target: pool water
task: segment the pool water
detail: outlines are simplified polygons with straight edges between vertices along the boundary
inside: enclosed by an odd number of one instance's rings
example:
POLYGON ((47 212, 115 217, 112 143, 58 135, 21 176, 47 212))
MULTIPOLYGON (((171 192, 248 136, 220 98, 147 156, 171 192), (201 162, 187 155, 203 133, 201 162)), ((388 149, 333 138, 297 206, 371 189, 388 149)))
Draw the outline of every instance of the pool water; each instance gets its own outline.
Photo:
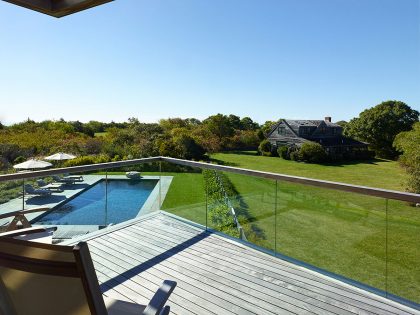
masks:
POLYGON ((108 180, 108 185, 102 180, 70 200, 35 220, 35 224, 54 225, 104 225, 120 223, 133 218, 137 216, 140 210, 157 184, 158 180, 115 180, 108 180))

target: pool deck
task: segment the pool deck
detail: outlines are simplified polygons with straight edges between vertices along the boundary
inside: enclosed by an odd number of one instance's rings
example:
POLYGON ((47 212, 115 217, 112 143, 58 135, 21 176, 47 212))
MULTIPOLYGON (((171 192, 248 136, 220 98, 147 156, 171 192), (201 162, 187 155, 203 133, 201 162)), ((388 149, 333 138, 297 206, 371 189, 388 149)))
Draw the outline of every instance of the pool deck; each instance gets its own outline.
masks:
POLYGON ((103 295, 136 303, 146 304, 163 280, 170 279, 178 283, 168 303, 171 307, 171 314, 362 314, 420 314, 418 311, 385 298, 308 269, 258 251, 238 241, 204 229, 173 215, 160 211, 81 237, 66 244, 74 244, 81 240, 87 241, 103 295))
MULTIPOLYGON (((46 207, 51 209, 60 205, 68 201, 92 186, 99 181, 105 179, 105 175, 83 175, 84 181, 69 185, 63 185, 64 192, 54 192, 49 196, 25 196, 24 210, 40 207, 46 207)), ((139 211, 138 216, 144 215, 160 209, 159 202, 162 203, 169 189, 170 184, 172 180, 172 176, 143 176, 142 179, 161 179, 160 183, 157 184, 143 206, 139 211)), ((99 230, 102 226, 94 225, 58 225, 58 228, 54 235, 55 239, 66 239, 99 230)), ((5 203, 0 205, 0 214, 21 210, 23 206, 22 197, 11 200, 5 203)), ((39 212, 37 213, 32 213, 25 215, 29 221, 36 219, 45 212, 39 212)), ((123 179, 128 180, 125 175, 108 175, 108 179, 123 179)), ((12 218, 0 219, 0 226, 9 223, 12 218)))

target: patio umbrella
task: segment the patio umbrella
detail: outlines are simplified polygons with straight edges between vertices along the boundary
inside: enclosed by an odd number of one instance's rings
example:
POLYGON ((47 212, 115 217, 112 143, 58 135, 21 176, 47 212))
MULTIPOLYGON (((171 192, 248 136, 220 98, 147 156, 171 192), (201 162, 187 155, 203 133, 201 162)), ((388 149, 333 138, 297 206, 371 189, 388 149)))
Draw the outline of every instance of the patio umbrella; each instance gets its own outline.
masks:
POLYGON ((13 168, 18 169, 24 169, 28 170, 35 169, 41 169, 46 168, 52 166, 52 164, 48 162, 38 160, 34 159, 30 159, 30 160, 24 162, 13 166, 13 168))
POLYGON ((74 159, 76 156, 69 154, 61 152, 54 154, 50 156, 45 157, 44 159, 47 160, 51 160, 60 161, 74 159))

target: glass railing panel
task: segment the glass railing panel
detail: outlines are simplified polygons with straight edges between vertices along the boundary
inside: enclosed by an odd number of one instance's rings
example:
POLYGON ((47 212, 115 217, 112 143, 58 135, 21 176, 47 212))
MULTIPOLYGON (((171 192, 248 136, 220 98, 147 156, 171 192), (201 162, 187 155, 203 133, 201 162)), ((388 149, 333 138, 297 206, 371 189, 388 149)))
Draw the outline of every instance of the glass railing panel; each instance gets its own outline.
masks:
POLYGON ((162 162, 161 167, 161 210, 206 227, 206 195, 203 174, 201 169, 162 162))
POLYGON ((107 170, 107 187, 106 194, 107 198, 106 202, 107 216, 107 220, 108 224, 116 224, 160 210, 160 162, 154 163, 147 163, 121 167, 107 170))
POLYGON ((213 229, 272 251, 275 249, 275 196, 276 190, 275 185, 275 181, 267 179, 225 172, 205 170, 205 180, 208 196, 208 226, 213 229))
POLYGON ((7 226, 14 217, 7 216, 7 214, 15 211, 19 211, 26 208, 25 202, 26 200, 23 194, 24 190, 23 188, 24 182, 23 180, 12 180, 14 181, 0 182, 0 232, 7 230, 7 226))
POLYGON ((22 198, 23 194, 23 180, 12 180, 14 181, 0 182, 0 209, 3 209, 4 212, 6 209, 10 209, 14 211, 22 209, 24 203, 22 198))
POLYGON ((277 183, 277 234, 276 251, 281 254, 322 269, 326 271, 382 290, 386 290, 386 200, 381 198, 281 181, 277 183))
POLYGON ((407 202, 392 200, 388 200, 388 217, 388 241, 387 288, 389 293, 420 304, 420 208, 407 202))

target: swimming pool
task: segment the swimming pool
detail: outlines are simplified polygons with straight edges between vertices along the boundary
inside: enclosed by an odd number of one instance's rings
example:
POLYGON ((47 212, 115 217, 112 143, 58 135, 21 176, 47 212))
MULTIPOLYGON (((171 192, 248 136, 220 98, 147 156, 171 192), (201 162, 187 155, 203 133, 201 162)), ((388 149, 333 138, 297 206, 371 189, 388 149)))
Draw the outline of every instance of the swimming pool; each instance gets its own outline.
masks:
POLYGON ((108 185, 102 180, 82 192, 63 204, 58 206, 49 212, 35 220, 35 224, 52 225, 104 225, 120 223, 136 217, 155 187, 158 181, 153 179, 131 180, 119 180, 113 179, 108 181, 108 185))

